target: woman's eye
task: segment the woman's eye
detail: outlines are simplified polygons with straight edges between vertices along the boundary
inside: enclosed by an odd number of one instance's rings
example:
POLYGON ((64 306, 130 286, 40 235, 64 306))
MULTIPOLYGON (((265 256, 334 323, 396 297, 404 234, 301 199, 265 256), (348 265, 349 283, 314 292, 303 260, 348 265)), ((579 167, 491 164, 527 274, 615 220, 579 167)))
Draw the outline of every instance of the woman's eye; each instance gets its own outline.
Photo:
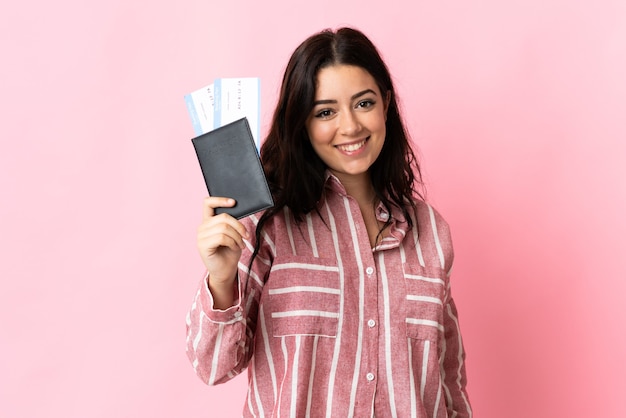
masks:
POLYGON ((358 101, 357 107, 360 108, 368 108, 374 105, 374 101, 370 100, 363 100, 359 102, 358 101))
POLYGON ((320 111, 315 114, 315 117, 320 118, 327 118, 331 116, 332 116, 332 111, 329 109, 325 109, 320 111))

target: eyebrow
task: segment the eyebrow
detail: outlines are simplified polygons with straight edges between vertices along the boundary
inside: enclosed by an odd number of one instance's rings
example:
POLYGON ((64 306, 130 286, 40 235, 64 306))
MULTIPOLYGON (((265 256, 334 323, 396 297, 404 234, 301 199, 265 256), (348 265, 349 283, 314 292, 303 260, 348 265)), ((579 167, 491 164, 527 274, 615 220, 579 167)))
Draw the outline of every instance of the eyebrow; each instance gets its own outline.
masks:
MULTIPOLYGON (((366 89, 351 96, 350 100, 354 100, 366 94, 370 93, 376 95, 376 93, 371 89, 366 89)), ((313 105, 315 106, 319 105, 328 104, 332 104, 337 103, 337 100, 317 100, 319 101, 314 101, 313 105)))

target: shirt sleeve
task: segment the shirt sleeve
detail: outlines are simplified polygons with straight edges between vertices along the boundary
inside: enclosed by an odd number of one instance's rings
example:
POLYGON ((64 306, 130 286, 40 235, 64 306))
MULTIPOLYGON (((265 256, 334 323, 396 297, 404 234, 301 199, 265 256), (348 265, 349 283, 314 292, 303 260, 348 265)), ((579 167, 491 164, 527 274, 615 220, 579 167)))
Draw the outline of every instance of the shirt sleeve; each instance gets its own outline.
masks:
POLYGON ((466 356, 463 344, 457 309, 451 291, 451 284, 450 277, 453 269, 454 259, 454 250, 449 226, 436 210, 435 215, 437 221, 439 237, 444 248, 445 256, 446 287, 443 304, 443 318, 444 332, 440 362, 440 370, 445 397, 448 416, 459 418, 472 418, 472 411, 466 386, 467 382, 465 362, 466 356))
POLYGON ((459 418, 472 418, 472 411, 466 387, 467 383, 465 364, 465 353, 462 340, 456 306, 448 289, 448 296, 444 305, 444 325, 445 335, 444 350, 442 354, 441 369, 442 380, 446 396, 446 403, 448 411, 448 416, 453 416, 459 418))
MULTIPOLYGON (((233 306, 224 310, 214 309, 213 299, 208 287, 209 274, 207 273, 201 281, 186 320, 187 336, 186 345, 187 355, 196 373, 202 381, 209 385, 221 384, 234 378, 246 368, 253 352, 253 338, 258 314, 259 300, 264 280, 271 264, 264 255, 263 245, 248 275, 248 265, 255 242, 246 242, 247 248, 243 251, 238 270, 238 297, 233 306)), ((249 231, 254 235, 254 225, 250 222, 244 222, 249 231)))

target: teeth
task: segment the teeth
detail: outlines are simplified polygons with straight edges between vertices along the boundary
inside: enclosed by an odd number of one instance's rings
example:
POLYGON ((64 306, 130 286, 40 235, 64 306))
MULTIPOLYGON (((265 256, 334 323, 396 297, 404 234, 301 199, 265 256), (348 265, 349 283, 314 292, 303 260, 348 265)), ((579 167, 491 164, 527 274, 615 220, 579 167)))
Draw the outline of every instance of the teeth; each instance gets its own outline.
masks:
POLYGON ((364 139, 363 141, 355 144, 353 144, 338 146, 338 148, 348 152, 352 152, 357 150, 361 148, 365 143, 366 142, 364 139))

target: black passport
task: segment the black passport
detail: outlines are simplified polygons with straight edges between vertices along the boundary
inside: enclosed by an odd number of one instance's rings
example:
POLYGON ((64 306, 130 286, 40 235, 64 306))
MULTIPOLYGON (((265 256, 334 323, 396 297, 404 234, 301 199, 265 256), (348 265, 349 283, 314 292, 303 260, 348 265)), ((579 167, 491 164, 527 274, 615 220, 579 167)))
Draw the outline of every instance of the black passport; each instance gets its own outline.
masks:
POLYGON ((238 219, 273 206, 273 200, 264 173, 259 156, 247 119, 245 117, 194 138, 192 140, 209 194, 218 197, 229 197, 236 200, 236 205, 231 208, 215 208, 216 215, 225 212, 238 219))

